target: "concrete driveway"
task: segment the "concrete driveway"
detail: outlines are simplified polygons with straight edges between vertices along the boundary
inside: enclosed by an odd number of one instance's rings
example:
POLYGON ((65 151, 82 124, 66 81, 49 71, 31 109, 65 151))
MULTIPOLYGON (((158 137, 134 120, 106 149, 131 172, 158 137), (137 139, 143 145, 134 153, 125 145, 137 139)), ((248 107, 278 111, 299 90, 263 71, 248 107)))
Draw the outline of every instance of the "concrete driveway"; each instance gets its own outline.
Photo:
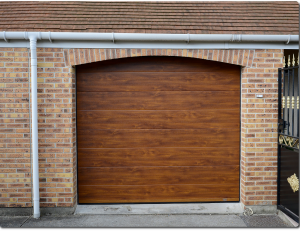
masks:
POLYGON ((40 220, 26 215, 32 213, 22 214, 18 213, 25 216, 7 216, 4 212, 0 218, 0 226, 3 227, 48 228, 99 227, 183 227, 258 227, 264 228, 267 227, 271 228, 280 227, 295 227, 287 217, 281 211, 261 210, 261 215, 246 212, 239 203, 187 203, 183 204, 137 204, 97 205, 77 205, 75 210, 70 213, 65 213, 64 209, 48 210, 42 207, 40 220))
POLYGON ((277 215, 255 215, 251 216, 237 215, 197 215, 193 214, 179 215, 168 215, 165 214, 161 215, 73 215, 59 216, 55 215, 43 216, 38 220, 28 216, 17 217, 7 216, 0 216, 0 226, 3 228, 15 228, 19 227, 30 228, 50 228, 93 227, 153 227, 151 228, 160 227, 236 227, 259 227, 264 228, 279 227, 284 228, 289 227, 293 227, 292 225, 284 221, 277 215))

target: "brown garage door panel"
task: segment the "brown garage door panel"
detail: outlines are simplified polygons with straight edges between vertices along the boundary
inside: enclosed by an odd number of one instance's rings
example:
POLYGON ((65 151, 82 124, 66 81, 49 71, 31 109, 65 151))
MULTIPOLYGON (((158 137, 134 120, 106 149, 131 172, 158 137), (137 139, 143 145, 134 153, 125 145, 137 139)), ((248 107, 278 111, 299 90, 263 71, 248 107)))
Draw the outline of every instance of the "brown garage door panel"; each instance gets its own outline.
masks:
POLYGON ((77 66, 77 134, 78 156, 78 191, 79 203, 132 203, 230 201, 239 201, 239 190, 240 102, 240 66, 190 58, 166 57, 137 57, 124 59, 106 61, 77 66))
POLYGON ((161 92, 156 92, 77 92, 77 104, 78 110, 155 110, 188 110, 211 109, 211 108, 218 109, 238 109, 240 105, 238 100, 240 96, 240 91, 171 91, 161 92))
POLYGON ((78 130, 78 146, 81 148, 121 148, 132 147, 130 148, 139 147, 217 147, 215 146, 224 147, 238 147, 239 143, 239 129, 228 129, 218 128, 216 129, 132 129, 90 130, 78 130))
POLYGON ((198 185, 194 184, 192 185, 162 185, 140 186, 133 186, 129 185, 123 186, 95 186, 91 188, 91 186, 81 186, 80 184, 78 188, 80 193, 79 203, 138 203, 153 202, 151 203, 160 202, 193 202, 216 201, 239 201, 239 190, 236 186, 236 184, 224 185, 198 185))
POLYGON ((239 150, 231 147, 227 148, 210 147, 208 148, 124 148, 94 149, 88 148, 86 149, 78 148, 78 167, 123 167, 146 166, 211 166, 234 165, 239 165, 239 150))
POLYGON ((80 130, 97 129, 186 129, 209 128, 225 128, 225 127, 238 129, 240 124, 236 122, 239 120, 239 109, 227 110, 208 109, 204 110, 180 110, 148 111, 142 110, 112 111, 114 110, 106 111, 102 110, 96 111, 82 111, 78 114, 77 119, 78 124, 77 128, 80 130))
POLYGON ((77 92, 93 92, 120 91, 220 91, 224 90, 225 85, 227 91, 239 91, 240 89, 239 83, 240 79, 236 78, 236 74, 230 74, 221 72, 219 73, 191 72, 184 72, 180 73, 168 72, 159 73, 155 72, 124 72, 126 73, 118 72, 103 72, 99 73, 85 73, 83 78, 79 78, 77 82, 77 92))
POLYGON ((219 184, 233 184, 239 182, 239 165, 234 166, 203 166, 199 167, 195 166, 167 167, 118 167, 78 168, 78 181, 80 185, 88 185, 92 186, 99 185, 148 185, 181 184, 215 184, 216 181, 219 184))

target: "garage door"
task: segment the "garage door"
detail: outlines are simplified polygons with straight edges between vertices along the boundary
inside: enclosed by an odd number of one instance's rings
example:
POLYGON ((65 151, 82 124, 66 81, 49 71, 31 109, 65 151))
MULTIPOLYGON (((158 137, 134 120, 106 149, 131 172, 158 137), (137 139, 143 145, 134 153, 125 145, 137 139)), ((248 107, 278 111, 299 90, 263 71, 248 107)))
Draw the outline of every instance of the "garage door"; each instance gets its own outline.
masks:
POLYGON ((77 71, 77 122, 78 166, 78 189, 79 203, 136 203, 171 202, 239 201, 239 161, 240 129, 240 70, 238 66, 211 61, 176 57, 136 57, 124 59, 106 61, 78 66, 77 71))

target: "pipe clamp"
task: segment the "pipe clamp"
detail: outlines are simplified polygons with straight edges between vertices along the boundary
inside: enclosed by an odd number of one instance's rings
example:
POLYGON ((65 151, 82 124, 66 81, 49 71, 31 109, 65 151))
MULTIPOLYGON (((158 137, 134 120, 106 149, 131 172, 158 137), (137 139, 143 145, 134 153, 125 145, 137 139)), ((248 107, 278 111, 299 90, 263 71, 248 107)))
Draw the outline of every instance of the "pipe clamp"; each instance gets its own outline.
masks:
POLYGON ((232 37, 230 41, 233 42, 241 42, 242 36, 243 35, 237 34, 239 35, 232 34, 232 37))
POLYGON ((287 40, 286 44, 289 44, 291 37, 291 35, 289 35, 288 42, 287 40))
POLYGON ((51 32, 49 30, 49 39, 50 43, 52 43, 51 36, 51 32))
POLYGON ((6 33, 7 32, 3 31, 3 39, 6 40, 4 41, 8 43, 8 40, 6 38, 6 33))
POLYGON ((30 39, 28 37, 28 32, 26 32, 28 31, 24 32, 24 39, 26 40, 30 39))

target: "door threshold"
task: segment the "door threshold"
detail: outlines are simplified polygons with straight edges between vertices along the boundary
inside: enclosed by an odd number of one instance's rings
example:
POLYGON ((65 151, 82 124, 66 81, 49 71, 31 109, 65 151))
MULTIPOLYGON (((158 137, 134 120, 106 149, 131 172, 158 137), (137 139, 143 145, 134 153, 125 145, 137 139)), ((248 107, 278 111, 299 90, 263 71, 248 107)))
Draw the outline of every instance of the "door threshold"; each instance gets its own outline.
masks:
POLYGON ((137 214, 171 214, 200 214, 204 215, 217 214, 243 214, 244 210, 241 203, 176 203, 172 204, 115 204, 105 205, 101 204, 97 205, 77 205, 77 207, 74 214, 78 215, 91 214, 105 215, 106 214, 118 214, 122 215, 137 214))

